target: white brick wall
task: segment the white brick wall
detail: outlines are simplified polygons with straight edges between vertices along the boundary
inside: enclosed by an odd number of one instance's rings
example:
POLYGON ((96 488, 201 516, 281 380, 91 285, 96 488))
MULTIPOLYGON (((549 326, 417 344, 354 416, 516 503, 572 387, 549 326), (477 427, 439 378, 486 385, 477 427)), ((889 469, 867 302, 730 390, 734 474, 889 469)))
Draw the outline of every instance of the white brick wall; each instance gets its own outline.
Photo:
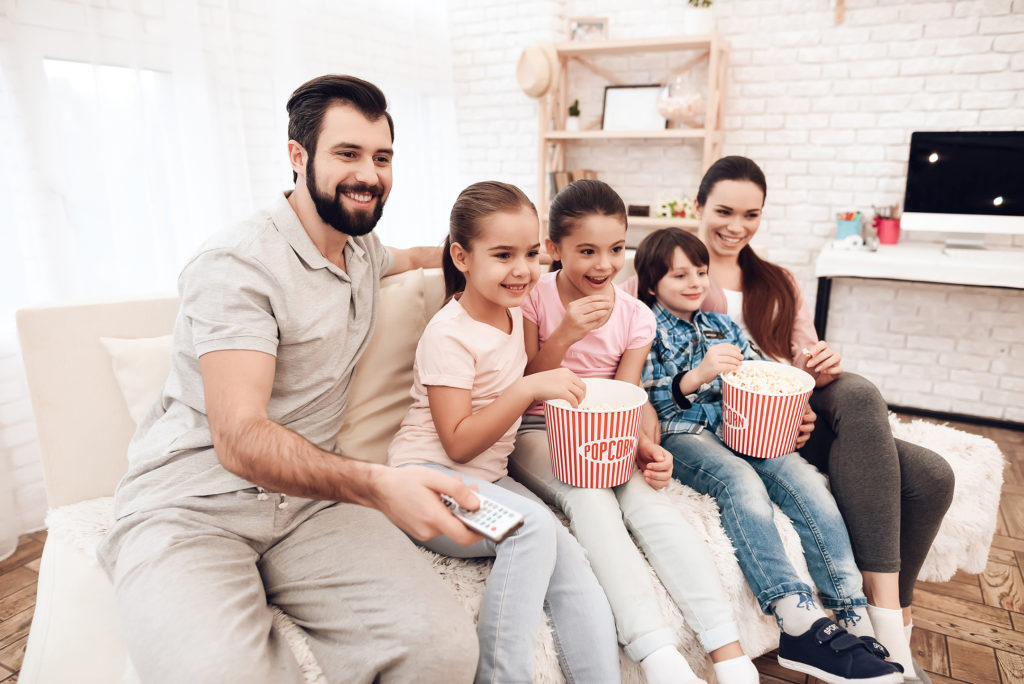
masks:
POLYGON ((889 402, 934 410, 990 416, 1024 423, 1024 365, 1013 359, 1024 354, 1024 298, 1001 289, 901 282, 837 279, 832 291, 828 334, 844 357, 844 367, 874 379, 889 402))
POLYGON ((448 0, 448 14, 457 109, 459 188, 480 180, 490 179, 514 183, 533 194, 537 169, 537 112, 535 102, 524 95, 516 83, 515 70, 519 55, 524 46, 554 38, 562 25, 561 4, 558 0, 490 0, 484 3, 467 0, 448 0))
MULTIPOLYGON (((813 307, 815 293, 813 259, 834 233, 835 212, 901 202, 909 140, 912 130, 1024 128, 1024 0, 921 1, 847 0, 844 23, 834 25, 832 2, 787 0, 716 0, 716 27, 731 44, 724 153, 748 155, 764 167, 769 185, 764 224, 754 243, 764 255, 793 270, 813 307)), ((874 380, 890 403, 1024 421, 1023 375, 1011 362, 1024 356, 1024 291, 841 279, 834 285, 828 338, 845 353, 845 366, 874 380)), ((680 33, 685 3, 665 0, 636 0, 627 5, 611 0, 555 0, 537 5, 536 31, 504 32, 500 12, 465 11, 452 1, 452 35, 492 35, 501 45, 467 46, 466 62, 488 59, 480 49, 505 58, 510 77, 501 90, 504 106, 499 112, 468 96, 478 75, 456 68, 460 132, 468 127, 474 134, 459 141, 464 183, 495 176, 516 183, 536 196, 536 104, 518 91, 513 76, 519 49, 541 39, 565 40, 567 16, 609 17, 611 38, 638 37, 658 30, 680 33), (518 130, 532 135, 496 140, 493 131, 518 130)), ((628 142, 572 145, 568 166, 594 168, 631 203, 650 203, 664 190, 694 195, 699 177, 700 151, 695 143, 628 142)), ((664 55, 609 58, 601 65, 635 83, 645 83, 663 76, 664 55)), ((571 99, 579 96, 584 120, 600 114, 601 79, 577 69, 571 99)), ((1024 246, 1023 238, 993 237, 990 244, 1024 246)))

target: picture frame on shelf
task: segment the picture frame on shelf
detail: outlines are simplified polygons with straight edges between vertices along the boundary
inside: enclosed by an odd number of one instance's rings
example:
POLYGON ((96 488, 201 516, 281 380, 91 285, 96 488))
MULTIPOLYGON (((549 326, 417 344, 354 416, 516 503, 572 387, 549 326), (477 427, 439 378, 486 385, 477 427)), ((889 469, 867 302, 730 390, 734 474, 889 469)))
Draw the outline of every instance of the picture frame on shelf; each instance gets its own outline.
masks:
POLYGON ((576 42, 581 42, 602 41, 608 39, 608 18, 586 17, 569 18, 569 40, 576 42))
POLYGON ((657 83, 647 85, 629 85, 625 86, 611 85, 605 87, 601 129, 605 131, 645 131, 662 130, 667 127, 667 120, 658 112, 658 99, 662 86, 657 83))

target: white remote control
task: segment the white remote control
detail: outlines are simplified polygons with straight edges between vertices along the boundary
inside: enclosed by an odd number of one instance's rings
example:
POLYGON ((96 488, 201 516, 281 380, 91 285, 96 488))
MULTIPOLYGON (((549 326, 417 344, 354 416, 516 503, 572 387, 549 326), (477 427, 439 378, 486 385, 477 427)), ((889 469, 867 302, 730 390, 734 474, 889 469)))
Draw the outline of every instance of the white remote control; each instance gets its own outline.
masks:
POLYGON ((473 512, 464 508, 448 495, 441 494, 442 501, 452 512, 457 517, 470 529, 497 543, 501 542, 517 529, 525 523, 522 515, 483 495, 478 492, 474 492, 479 501, 479 508, 473 512))

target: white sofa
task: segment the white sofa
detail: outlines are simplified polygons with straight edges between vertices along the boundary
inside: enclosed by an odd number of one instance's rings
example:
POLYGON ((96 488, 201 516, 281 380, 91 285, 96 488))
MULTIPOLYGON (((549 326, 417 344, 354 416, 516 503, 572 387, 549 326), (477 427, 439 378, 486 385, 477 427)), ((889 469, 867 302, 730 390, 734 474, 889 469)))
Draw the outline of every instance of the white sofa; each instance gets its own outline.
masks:
MULTIPOLYGON (((18 313, 18 328, 41 445, 49 504, 49 534, 42 557, 35 615, 20 676, 24 684, 76 682, 83 684, 137 681, 123 647, 111 585, 95 559, 93 550, 112 519, 111 495, 126 466, 126 446, 134 428, 133 418, 154 398, 168 367, 169 334, 178 308, 175 297, 27 309, 18 313)), ((428 319, 441 305, 443 286, 439 269, 392 276, 382 281, 382 313, 377 331, 355 378, 345 424, 338 436, 339 450, 353 457, 379 461, 407 406, 414 346, 428 319)), ((893 423, 897 433, 940 451, 950 460, 959 476, 953 507, 921 575, 925 579, 946 580, 959 568, 978 573, 984 568, 995 523, 1004 458, 991 441, 941 426, 893 423)), ((692 522, 704 531, 732 600, 746 652, 756 656, 778 645, 774 621, 761 615, 744 581, 712 501, 674 482, 669 493, 692 522)), ((424 552, 470 612, 476 615, 489 564, 485 561, 456 561, 424 552)), ((683 650, 698 673, 713 681, 710 665, 695 636, 658 582, 666 618, 678 630, 683 650)), ((534 669, 537 682, 563 682, 548 626, 539 633, 534 669)), ((288 637, 310 683, 324 680, 299 630, 281 613, 274 624, 288 637)), ((807 579, 796 535, 787 519, 777 518, 788 553, 807 579)), ((643 682, 641 671, 620 652, 624 682, 643 682)))

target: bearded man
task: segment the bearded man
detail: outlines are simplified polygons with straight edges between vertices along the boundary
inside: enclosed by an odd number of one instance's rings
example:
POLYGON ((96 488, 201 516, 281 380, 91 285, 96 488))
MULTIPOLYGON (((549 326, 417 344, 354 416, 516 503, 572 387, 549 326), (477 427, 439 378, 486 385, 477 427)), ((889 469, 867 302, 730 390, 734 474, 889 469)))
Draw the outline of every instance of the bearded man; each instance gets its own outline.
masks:
POLYGON ((141 422, 129 448, 130 467, 116 494, 116 522, 99 549, 99 559, 114 583, 129 656, 142 682, 301 682, 304 678, 284 639, 272 627, 269 602, 281 607, 304 632, 328 682, 470 681, 476 668, 477 640, 471 620, 402 531, 422 540, 444 533, 466 544, 479 540, 440 503, 444 492, 475 509, 475 495, 460 481, 425 468, 395 469, 348 459, 333 453, 335 436, 342 423, 352 374, 377 321, 380 277, 421 265, 437 252, 386 249, 373 232, 391 188, 394 128, 384 95, 375 85, 351 76, 322 76, 299 87, 290 97, 288 157, 296 184, 267 210, 209 240, 179 275, 180 308, 174 331, 171 371, 161 394, 141 422))

